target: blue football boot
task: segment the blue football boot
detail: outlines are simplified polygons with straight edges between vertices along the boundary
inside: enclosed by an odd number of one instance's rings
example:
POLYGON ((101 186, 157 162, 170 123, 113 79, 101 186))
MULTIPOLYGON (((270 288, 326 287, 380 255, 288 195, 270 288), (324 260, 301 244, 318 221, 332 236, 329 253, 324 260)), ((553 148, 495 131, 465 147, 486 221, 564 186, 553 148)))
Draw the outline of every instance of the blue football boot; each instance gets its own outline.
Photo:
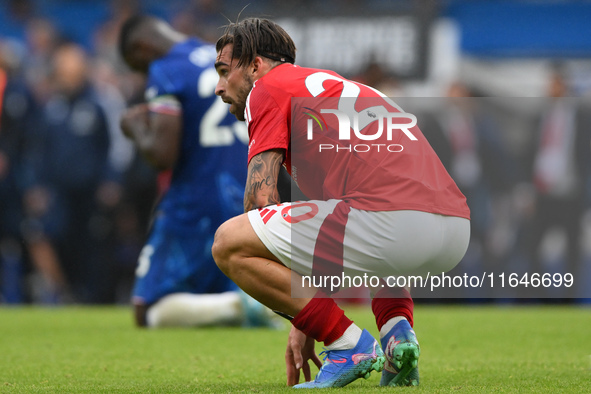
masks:
POLYGON ((420 353, 420 348, 415 334, 408 321, 404 319, 397 323, 381 340, 381 342, 387 361, 382 373, 380 386, 419 386, 419 378, 418 361, 420 353))
POLYGON ((378 372, 382 371, 386 360, 382 351, 378 343, 371 335, 368 331, 364 329, 358 342, 353 349, 341 350, 325 350, 320 355, 324 354, 324 363, 313 381, 296 385, 294 388, 323 388, 342 387, 361 377, 368 378, 373 370, 378 372))

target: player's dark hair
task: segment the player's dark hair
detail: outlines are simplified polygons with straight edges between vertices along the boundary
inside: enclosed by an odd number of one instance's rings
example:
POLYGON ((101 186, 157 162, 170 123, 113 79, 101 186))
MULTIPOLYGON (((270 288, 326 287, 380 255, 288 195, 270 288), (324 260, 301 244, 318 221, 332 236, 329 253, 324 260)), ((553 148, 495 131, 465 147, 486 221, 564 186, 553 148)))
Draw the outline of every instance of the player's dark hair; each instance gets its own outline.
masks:
POLYGON ((124 58, 127 51, 128 51, 132 36, 136 31, 139 28, 145 23, 154 21, 157 19, 148 15, 140 14, 132 16, 125 21, 120 29, 118 45, 119 53, 124 58))
POLYGON ((233 44, 233 49, 232 58, 238 59, 237 67, 251 63, 258 55, 276 61, 284 63, 294 63, 296 48, 294 42, 284 29, 274 22, 266 19, 258 18, 248 18, 240 22, 232 23, 226 26, 225 32, 218 40, 216 44, 216 49, 218 52, 228 44, 233 44))

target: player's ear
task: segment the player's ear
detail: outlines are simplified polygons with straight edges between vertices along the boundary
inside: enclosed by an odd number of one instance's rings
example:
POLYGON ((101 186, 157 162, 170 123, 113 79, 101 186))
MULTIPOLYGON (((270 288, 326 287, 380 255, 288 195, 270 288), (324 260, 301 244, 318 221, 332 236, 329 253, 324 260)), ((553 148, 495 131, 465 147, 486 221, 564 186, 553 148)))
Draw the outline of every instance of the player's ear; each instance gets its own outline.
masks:
POLYGON ((258 77, 262 76, 261 74, 265 68, 265 63, 262 57, 258 56, 256 56, 251 65, 252 69, 252 73, 255 78, 258 77))
POLYGON ((259 71, 262 64, 262 59, 260 56, 256 56, 252 63, 252 68, 253 66, 252 72, 255 74, 259 71))

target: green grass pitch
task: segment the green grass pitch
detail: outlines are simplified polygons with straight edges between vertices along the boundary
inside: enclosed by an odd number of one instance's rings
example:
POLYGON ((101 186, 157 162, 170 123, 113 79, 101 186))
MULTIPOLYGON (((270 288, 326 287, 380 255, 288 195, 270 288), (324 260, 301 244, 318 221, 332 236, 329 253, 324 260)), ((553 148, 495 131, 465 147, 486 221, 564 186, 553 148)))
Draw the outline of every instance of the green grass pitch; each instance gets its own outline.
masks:
MULTIPOLYGON (((284 354, 287 330, 277 331, 231 328, 140 330, 133 328, 130 310, 123 308, 103 308, 65 307, 52 309, 34 308, 0 308, 0 393, 33 393, 39 392, 130 393, 267 393, 292 391, 285 386, 284 354)), ((583 307, 517 307, 485 306, 459 307, 418 305, 415 310, 415 329, 421 345, 421 385, 417 388, 378 388, 379 374, 373 373, 369 380, 361 379, 340 390, 346 392, 375 392, 398 391, 471 393, 476 392, 591 392, 591 309, 583 307)), ((377 336, 377 331, 368 308, 346 307, 349 316, 377 336)))

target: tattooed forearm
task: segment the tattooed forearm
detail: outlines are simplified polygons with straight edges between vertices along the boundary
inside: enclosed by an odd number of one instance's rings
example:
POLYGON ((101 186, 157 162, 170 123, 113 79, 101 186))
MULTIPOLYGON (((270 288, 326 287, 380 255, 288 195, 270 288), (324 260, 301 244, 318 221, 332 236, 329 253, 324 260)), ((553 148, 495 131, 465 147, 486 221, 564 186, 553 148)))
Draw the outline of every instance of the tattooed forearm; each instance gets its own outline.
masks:
POLYGON ((249 163, 247 179, 245 188, 244 203, 245 212, 247 211, 273 204, 278 204, 280 201, 279 193, 277 189, 277 180, 280 167, 283 161, 283 151, 275 150, 263 152, 253 157, 249 163))

